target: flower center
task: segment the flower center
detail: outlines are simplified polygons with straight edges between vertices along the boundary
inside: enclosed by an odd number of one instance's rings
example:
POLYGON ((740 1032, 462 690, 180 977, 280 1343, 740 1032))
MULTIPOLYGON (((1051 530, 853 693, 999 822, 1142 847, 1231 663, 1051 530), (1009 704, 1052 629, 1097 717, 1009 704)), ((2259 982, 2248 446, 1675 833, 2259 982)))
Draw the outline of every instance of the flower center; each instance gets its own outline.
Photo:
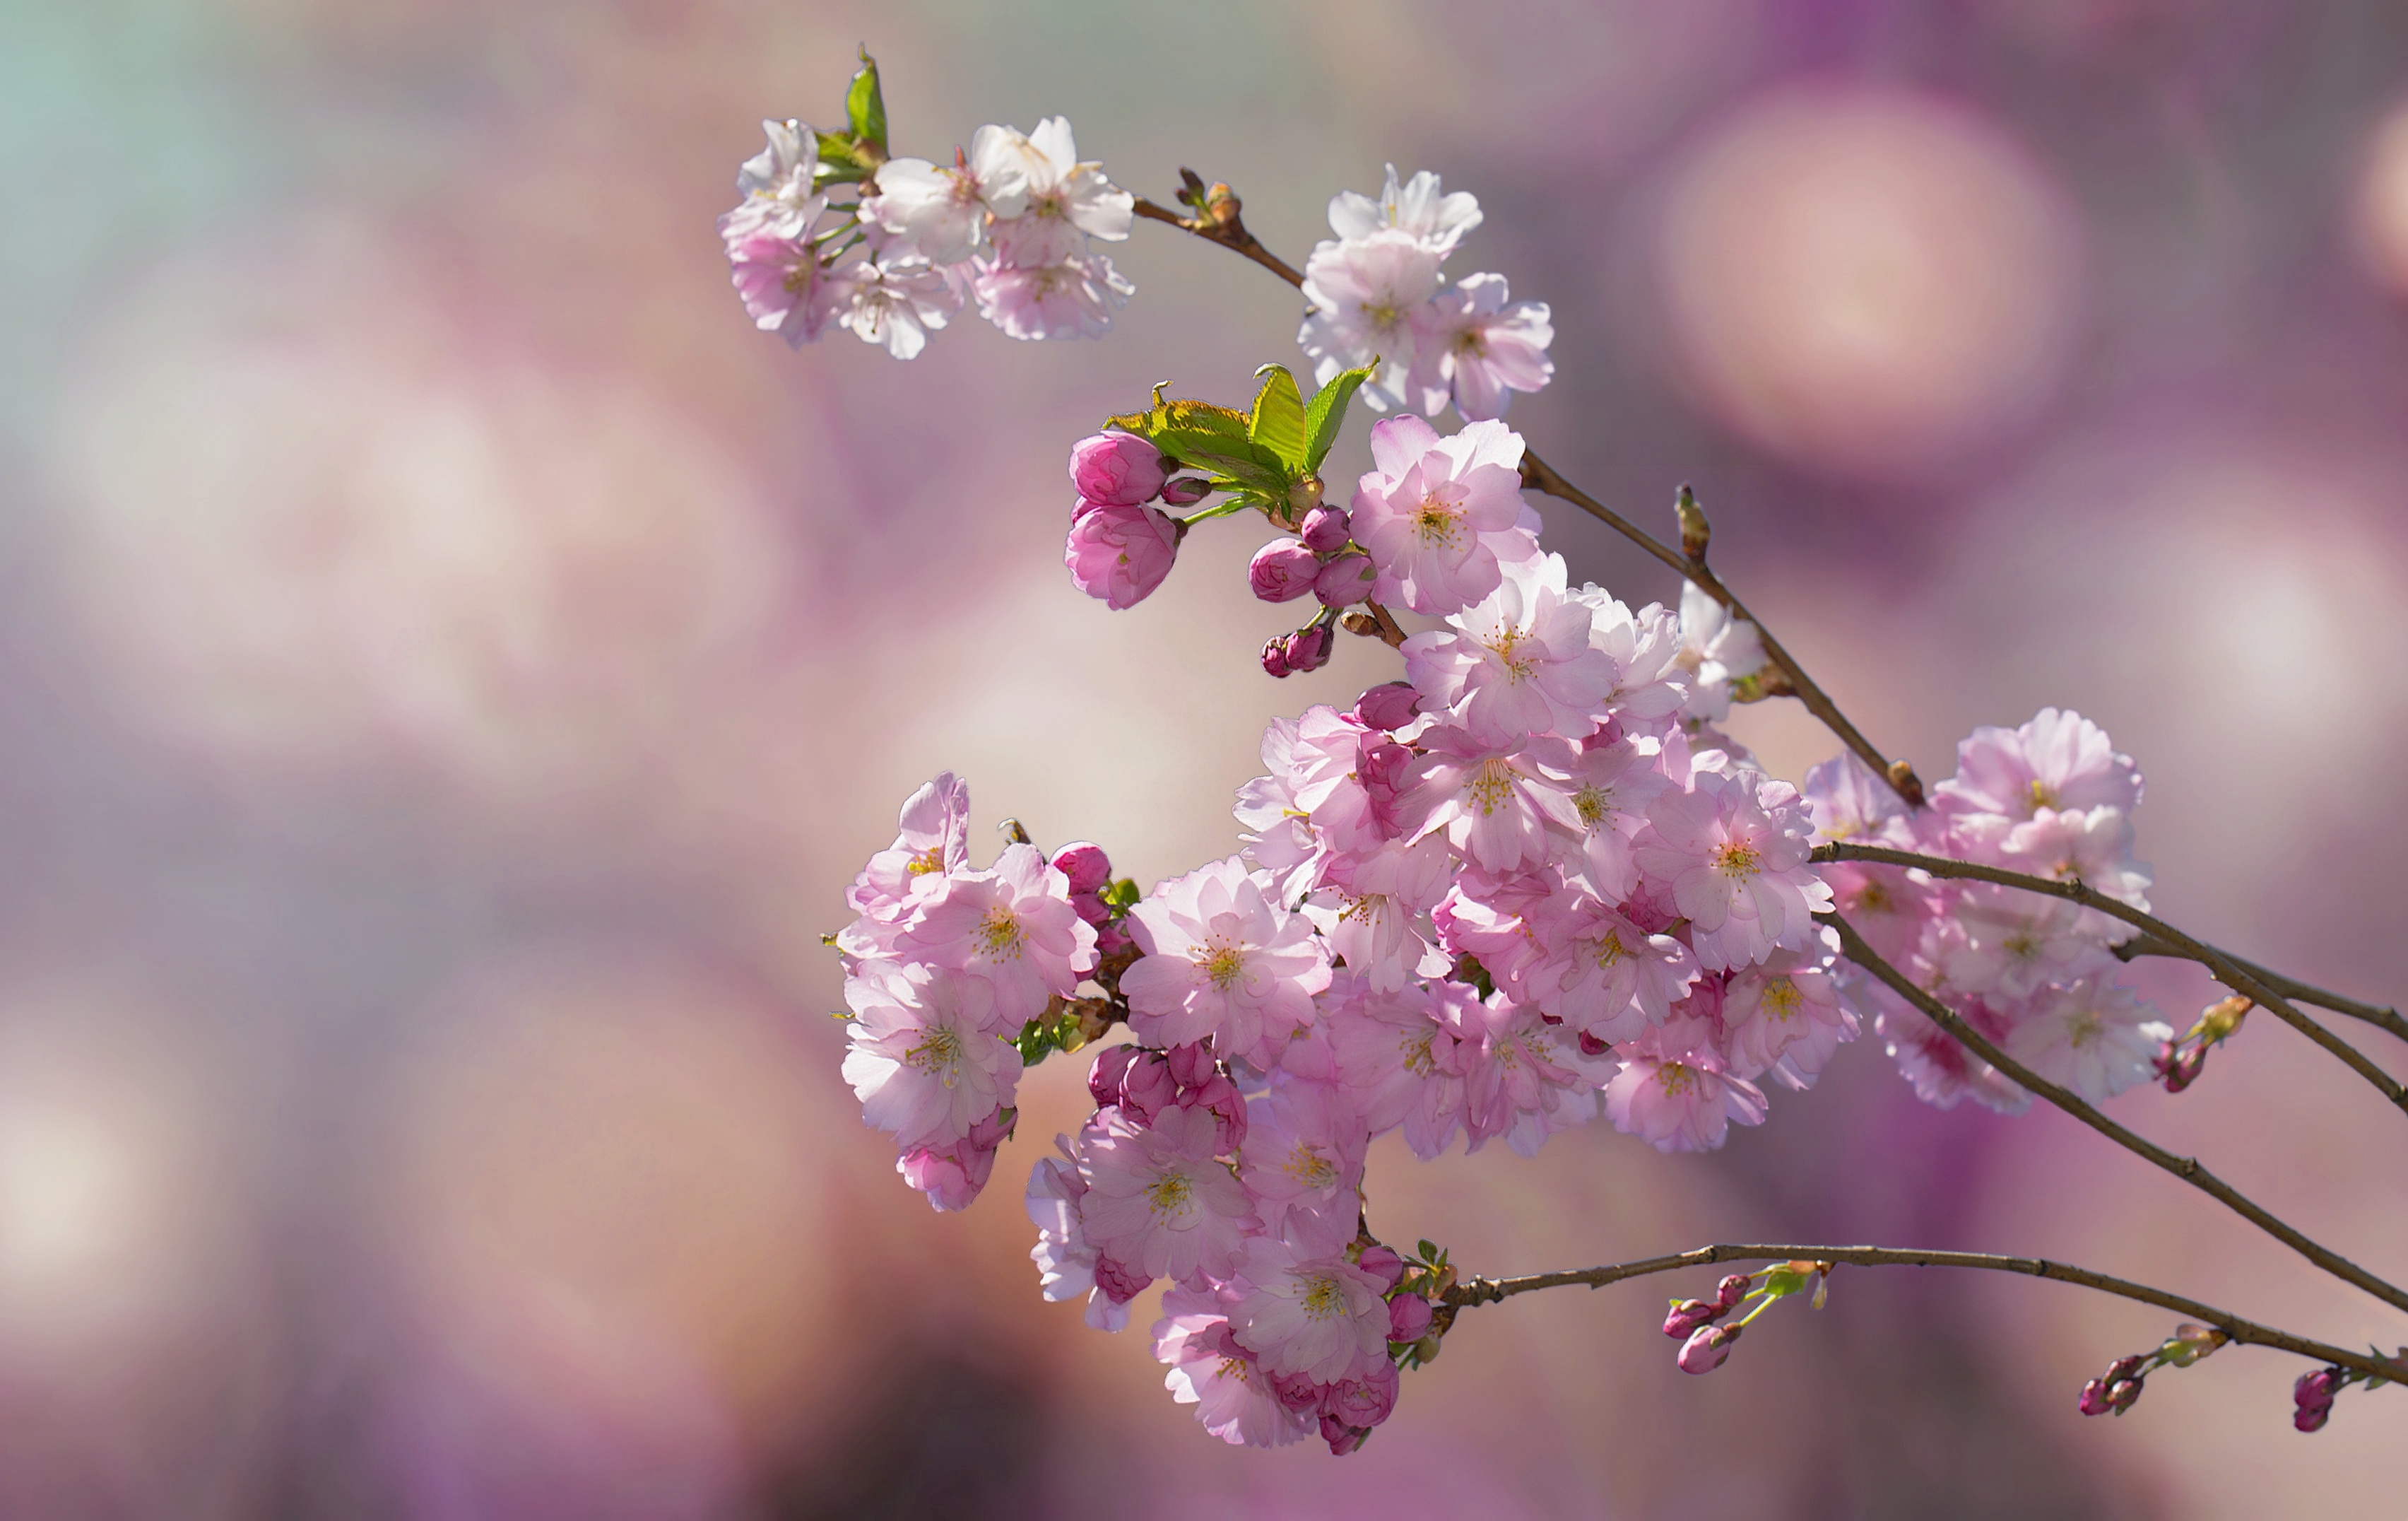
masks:
POLYGON ((1343 1286, 1335 1274, 1324 1271, 1303 1278, 1300 1306, 1307 1317, 1315 1320, 1328 1320, 1345 1314, 1347 1310, 1343 1286))
POLYGON ((1612 790, 1589 782, 1573 795, 1574 805, 1584 826, 1594 828, 1612 809, 1612 790))
POLYGON ((1761 859, 1756 850, 1746 842, 1734 840, 1726 843, 1716 849, 1712 858, 1713 869, 1735 881, 1742 881, 1762 872, 1761 859))
POLYGON ((1335 1162, 1312 1141, 1298 1141, 1281 1168, 1283 1171, 1303 1187, 1326 1191, 1336 1184, 1339 1174, 1335 1162))
POLYGON ((1792 980, 1785 975, 1772 978, 1767 984, 1762 995, 1762 1004, 1773 1017, 1784 1022, 1794 1021, 1803 1001, 1803 995, 1792 980))
POLYGON ((940 846, 933 845, 912 855, 906 864, 907 874, 915 877, 939 872, 943 869, 940 846))
POLYGON ((2047 783, 2038 779, 2034 779, 2028 783, 2028 801, 2034 810, 2057 808, 2058 799, 2056 790, 2047 783))
POLYGON ((1243 977, 1245 969, 1244 947, 1215 940, 1208 945, 1206 955, 1200 964, 1206 975, 1217 989, 1226 992, 1243 977))
POLYGON ((1436 1063, 1432 1047, 1435 1031, 1415 1037, 1409 1037, 1401 1046, 1404 1069, 1418 1077, 1429 1077, 1436 1072, 1436 1063))
POLYGON ((1192 1182, 1183 1171, 1166 1172, 1143 1191, 1152 1212, 1157 1217, 1166 1220, 1184 1213, 1189 1210, 1192 1194, 1192 1182))
POLYGON ((1249 1378, 1249 1367, 1244 1359, 1237 1356, 1225 1356, 1220 1359, 1218 1370, 1221 1376, 1238 1379, 1242 1382, 1249 1378))
POLYGON ((1018 917, 1008 908, 998 905, 987 911, 973 935, 978 952, 996 961, 1017 959, 1022 954, 1024 936, 1018 917))
POLYGON ((1668 1097, 1678 1098, 1697 1090, 1698 1083, 1697 1069, 1684 1063, 1663 1063, 1658 1069, 1657 1079, 1661 1091, 1668 1097))
POLYGON ((1509 682, 1517 682, 1527 679, 1535 673, 1538 662, 1535 658, 1518 653, 1518 646, 1529 638, 1519 626, 1506 625, 1498 630, 1487 642, 1487 646, 1498 657, 1503 666, 1509 682))
POLYGON ((2103 1022, 2095 1011, 2084 1010, 2071 1016, 2068 1021, 2069 1042, 2076 1050, 2084 1049, 2096 1042, 2102 1033, 2103 1022))
POLYGON ((904 1065, 939 1076, 943 1085, 948 1088, 954 1086, 958 1077, 964 1053, 959 1034, 950 1026, 938 1026, 926 1028, 921 1040, 907 1050, 904 1055, 904 1065))
POLYGON ((1425 496, 1414 516, 1414 527, 1418 536, 1425 543, 1440 545, 1451 550, 1460 548, 1465 538, 1462 509, 1456 504, 1441 500, 1435 493, 1425 496))
POLYGON ((2028 931, 2020 931, 2006 938, 2001 943, 2001 949, 2010 956, 2019 962, 2028 962, 2038 958, 2043 947, 2037 937, 2028 931))
POLYGON ((1474 770, 1466 787, 1470 798, 1483 816, 1491 815, 1504 806, 1512 794, 1515 777, 1506 757, 1497 756, 1483 761, 1474 770))
POLYGON ((1602 939, 1594 942, 1596 965, 1601 969, 1609 969, 1628 956, 1632 953, 1622 942, 1617 929, 1609 929, 1602 939))

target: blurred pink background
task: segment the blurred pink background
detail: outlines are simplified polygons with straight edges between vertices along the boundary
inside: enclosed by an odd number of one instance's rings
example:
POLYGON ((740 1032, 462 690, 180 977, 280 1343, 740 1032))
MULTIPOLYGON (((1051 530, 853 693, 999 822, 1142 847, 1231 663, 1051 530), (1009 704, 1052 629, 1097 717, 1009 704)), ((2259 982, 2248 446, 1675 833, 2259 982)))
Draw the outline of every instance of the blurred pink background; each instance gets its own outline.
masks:
MULTIPOLYGON (((1459 260, 1554 306, 1558 380, 1512 417, 1551 461, 1645 524, 1694 481, 1726 573, 1879 741, 1943 777, 1957 735, 2064 703, 2102 723, 2151 779, 2139 826, 2168 916, 2249 955, 2386 1002, 2408 989, 2399 894, 2408 668, 2408 11, 2381 0, 1734 0, 1207 7, 253 0, 79 7, 18 0, 0 25, 0 1514, 45 1517, 2173 1516, 2394 1514, 2408 1394, 2351 1395, 2315 1437, 2288 1429, 2290 1360, 2243 1349, 2158 1380, 2123 1420, 2078 1418, 2081 1382, 2171 1329, 2166 1316, 2047 1284, 1848 1271, 1823 1313, 1776 1313, 1715 1378, 1683 1377, 1655 1326, 1670 1280, 1476 1312, 1360 1456, 1224 1450, 1170 1402, 1140 1333, 1103 1338, 1038 1298, 1019 1182, 1083 1098, 1080 1060, 1043 1067, 986 1199, 942 1219, 903 1187, 838 1079, 837 968, 818 938, 911 786, 947 768, 1048 844, 1091 837, 1144 882, 1226 853, 1263 720, 1385 678, 1376 651, 1274 684, 1253 653, 1286 619, 1245 595, 1246 527, 1200 532, 1166 591, 1125 614, 1078 596, 1059 567, 1066 445, 1155 381, 1234 399, 1260 362, 1295 363, 1296 295, 1240 261, 1147 224, 1114 256, 1140 292, 1108 342, 1023 346, 965 322, 906 366, 841 335, 797 354, 750 329, 710 229, 766 114, 831 121, 858 41, 881 58, 898 151, 939 157, 981 123, 1064 113, 1121 184, 1165 200, 1182 164, 1236 184, 1262 237, 1299 260, 1333 192, 1429 166, 1488 211, 1459 260)), ((1870 1040, 1716 1156, 1667 1159, 1600 1126, 1523 1159, 1373 1155, 1373 1227, 1495 1273, 1581 1265, 1735 1238, 1879 1241, 2064 1256, 2343 1342, 2408 1342, 2408 1327, 2062 1117, 1926 1110, 1870 1040)), ((2408 1170, 2381 1100, 2272 1022, 2253 1022, 2188 1095, 2133 1094, 2114 1110, 2378 1271, 2408 1272, 2408 1170)), ((1551 542, 1634 604, 1675 590, 1637 553, 1550 503, 1551 542)), ((1773 769, 1793 776, 1836 748, 1791 703, 1738 721, 1773 769)), ((2200 977, 2144 969, 2178 1026, 2210 997, 2200 977)), ((2408 1051, 2348 1028, 2397 1071, 2408 1051)))

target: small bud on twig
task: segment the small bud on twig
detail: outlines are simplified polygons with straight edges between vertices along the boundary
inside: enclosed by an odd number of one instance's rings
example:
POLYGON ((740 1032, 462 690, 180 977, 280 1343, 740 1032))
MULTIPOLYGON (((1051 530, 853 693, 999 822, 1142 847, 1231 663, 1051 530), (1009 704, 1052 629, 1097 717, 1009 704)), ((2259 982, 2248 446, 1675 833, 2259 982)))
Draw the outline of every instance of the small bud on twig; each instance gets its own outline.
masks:
POLYGON ((1703 563, 1710 543, 1711 526, 1690 486, 1684 483, 1679 488, 1676 499, 1676 515, 1680 531, 1683 554, 1692 561, 1703 563))

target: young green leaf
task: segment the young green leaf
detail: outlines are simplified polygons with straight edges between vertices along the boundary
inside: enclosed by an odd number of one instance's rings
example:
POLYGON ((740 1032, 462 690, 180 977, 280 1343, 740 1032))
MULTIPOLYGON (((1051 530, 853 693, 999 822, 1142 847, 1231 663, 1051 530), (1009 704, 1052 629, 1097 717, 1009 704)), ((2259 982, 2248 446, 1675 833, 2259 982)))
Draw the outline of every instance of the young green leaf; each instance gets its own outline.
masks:
POLYGON ((1266 365, 1255 373, 1264 380, 1254 401, 1249 422, 1249 438, 1258 450, 1267 451, 1294 475, 1307 474, 1306 455, 1308 439, 1305 411, 1296 381, 1284 366, 1266 365))
POLYGON ((875 161, 882 162, 887 155, 887 122, 877 65, 864 49, 860 54, 862 66, 852 80, 847 93, 846 108, 851 134, 857 145, 866 145, 874 151, 875 161))
POLYGON ((1376 366, 1366 366, 1343 371, 1317 391, 1307 405, 1304 418, 1306 440, 1302 463, 1306 473, 1316 473, 1335 442, 1354 393, 1370 378, 1376 366))

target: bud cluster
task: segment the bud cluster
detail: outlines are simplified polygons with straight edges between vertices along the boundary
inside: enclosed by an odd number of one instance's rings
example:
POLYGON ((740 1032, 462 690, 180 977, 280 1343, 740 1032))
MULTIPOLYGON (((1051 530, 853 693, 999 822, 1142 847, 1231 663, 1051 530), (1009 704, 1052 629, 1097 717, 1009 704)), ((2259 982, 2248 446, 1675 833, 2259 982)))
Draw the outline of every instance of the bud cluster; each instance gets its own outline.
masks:
POLYGON ((2100 1377, 2084 1385, 2078 1407, 2084 1415, 2120 1414, 2130 1409, 2142 1394, 2147 1374, 2161 1367, 2187 1368, 2231 1339, 2221 1329, 2187 1322, 2178 1326, 2174 1334, 2150 1353, 2119 1358, 2100 1377))

